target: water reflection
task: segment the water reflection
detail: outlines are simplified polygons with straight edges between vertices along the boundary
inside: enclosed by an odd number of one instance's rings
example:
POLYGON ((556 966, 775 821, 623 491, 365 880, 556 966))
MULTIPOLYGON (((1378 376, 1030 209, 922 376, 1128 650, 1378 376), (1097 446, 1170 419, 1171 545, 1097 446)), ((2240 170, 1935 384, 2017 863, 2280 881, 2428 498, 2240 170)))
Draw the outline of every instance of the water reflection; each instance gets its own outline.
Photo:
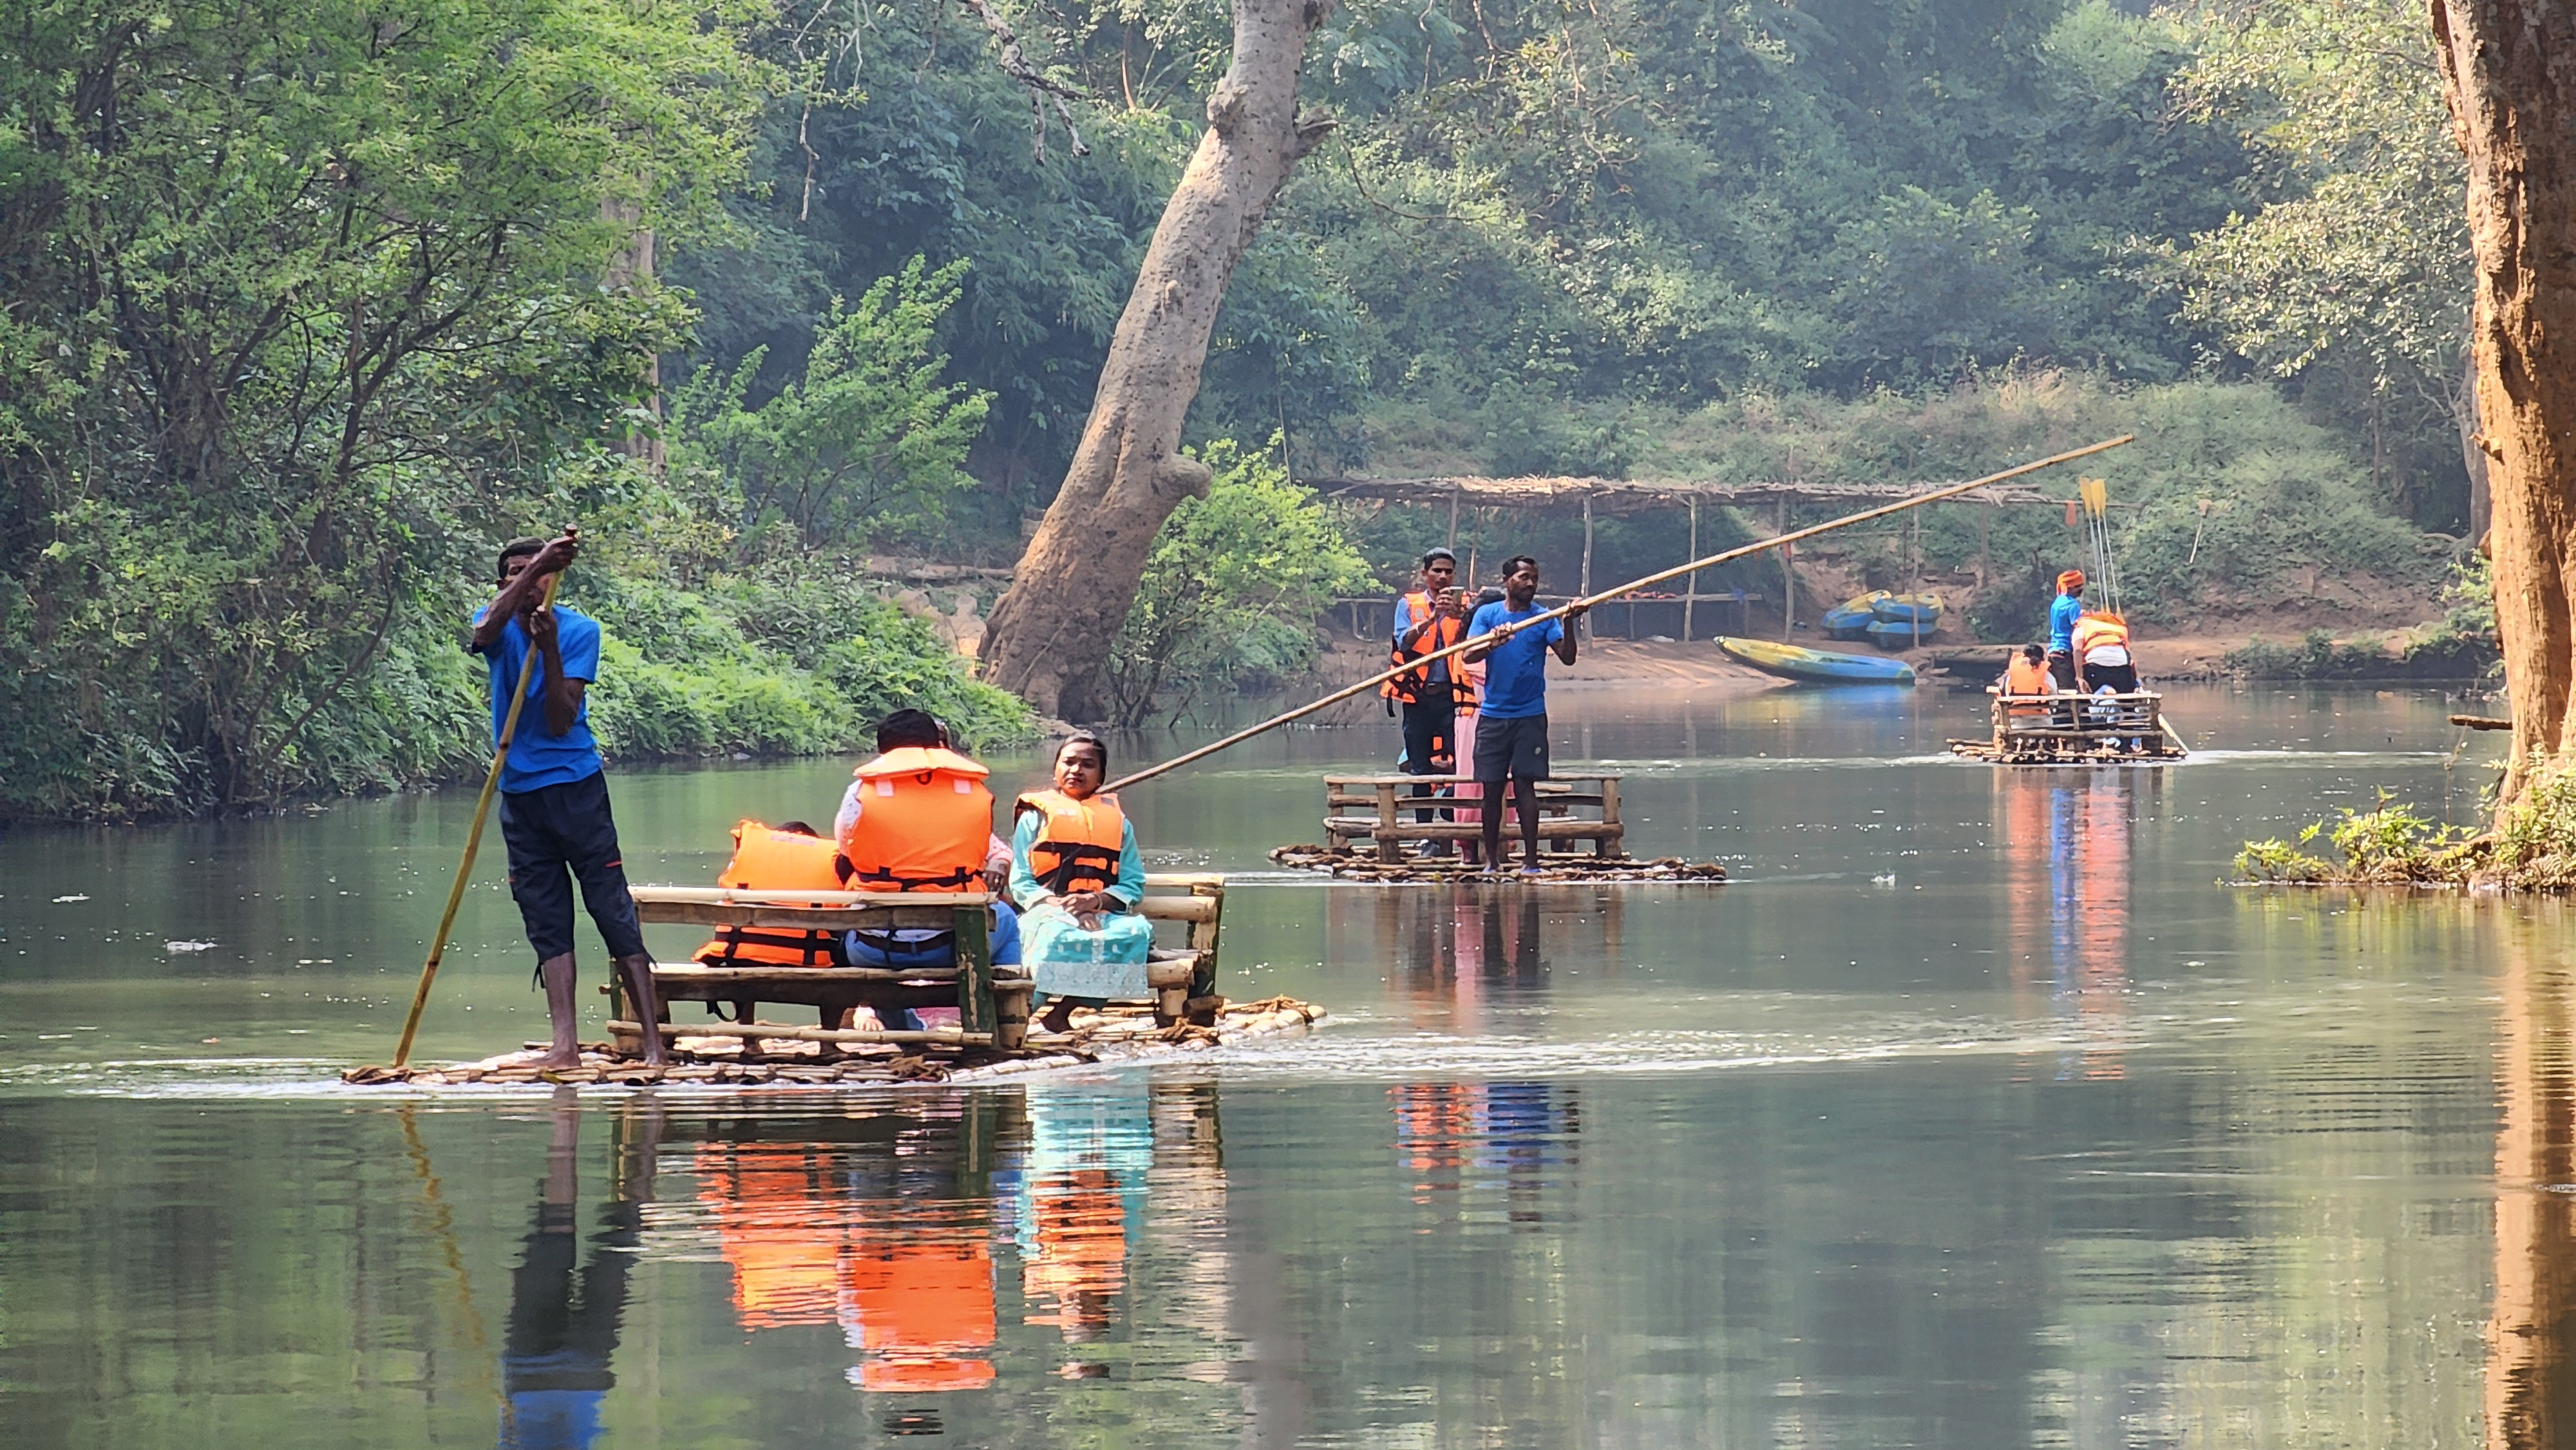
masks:
POLYGON ((1626 955, 1626 897, 1613 891, 1516 889, 1511 891, 1458 887, 1336 891, 1328 919, 1329 954, 1334 961, 1383 964, 1402 1019, 1417 1028, 1473 1037, 1488 1030, 1493 1010, 1535 1004, 1548 985, 1551 957, 1561 953, 1615 974, 1626 955))
POLYGON ((610 1367, 626 1305, 631 1268, 642 1229, 641 1205, 651 1199, 662 1115, 650 1107, 619 1118, 609 1190, 584 1263, 578 1238, 580 1104, 576 1090, 566 1086, 555 1094, 550 1115, 552 1136, 532 1218, 514 1274, 502 1365, 503 1404, 499 1440, 502 1450, 585 1450, 603 1433, 602 1404, 616 1381, 610 1367))
POLYGON ((2538 922, 2516 922, 2503 976, 2499 1015, 2494 1294, 2488 1337, 2485 1417, 2489 1450, 2537 1450, 2565 1445, 2576 1432, 2576 972, 2544 941, 2538 922))
MULTIPOLYGON (((534 1234, 515 1288, 512 1364, 521 1357, 517 1326, 572 1325, 555 1338, 583 1347, 589 1409, 554 1416, 572 1431, 504 1444, 588 1445, 598 1432, 597 1396, 613 1382, 605 1371, 638 1222, 646 1258, 721 1262, 731 1320, 744 1333, 794 1354, 791 1331, 833 1328, 847 1352, 838 1365, 812 1367, 872 1395, 958 1394, 1003 1389, 1015 1348, 1065 1379, 1105 1378, 1133 1354, 1140 1264, 1149 1257, 1178 1271, 1156 1275, 1151 1328, 1178 1325, 1200 1343, 1185 1362, 1215 1364, 1224 1356, 1208 1343, 1226 1333, 1225 1183, 1215 1085, 1206 1081, 1136 1082, 964 1093, 820 1115, 785 1107, 671 1123, 649 1097, 628 1106, 620 1120, 620 1169, 590 1270, 570 1272, 576 1113, 560 1113, 534 1234), (652 1148, 667 1136, 689 1145, 663 1167, 689 1174, 695 1189, 636 1214, 635 1202, 650 1196, 652 1148)), ((935 1431, 938 1415, 904 1433, 935 1431)))
POLYGON ((2134 833, 2161 789, 2161 773, 2117 768, 1997 769, 1993 771, 1996 849, 2002 857, 2005 918, 2002 944, 2021 1011, 2036 1017, 2044 993, 2047 1014, 2078 1030, 2084 1047, 2060 1054, 2054 1070, 2058 1079, 2116 1079, 2124 1074, 2120 1045, 2127 1009, 2134 833))
POLYGON ((1578 1088, 1574 1084, 1534 1082, 1428 1082, 1390 1087, 1397 1157, 1410 1178, 1413 1203, 1434 1210, 1435 1222, 1480 1216, 1488 1205, 1477 1200, 1499 1198, 1505 1222, 1531 1230, 1548 1220, 1542 1208, 1543 1191, 1564 1180, 1579 1162, 1575 1145, 1582 1126, 1578 1088))

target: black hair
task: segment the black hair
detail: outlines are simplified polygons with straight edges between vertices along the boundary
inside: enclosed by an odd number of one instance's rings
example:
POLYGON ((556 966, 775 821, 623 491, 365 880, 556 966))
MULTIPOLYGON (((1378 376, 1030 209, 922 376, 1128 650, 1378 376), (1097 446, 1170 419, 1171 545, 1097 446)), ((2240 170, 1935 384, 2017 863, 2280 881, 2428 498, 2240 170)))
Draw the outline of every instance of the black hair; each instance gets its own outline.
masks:
POLYGON ((2023 658, 2036 662, 2045 661, 2045 650, 2039 643, 2027 643, 2022 648, 2021 653, 2023 658))
POLYGON ((922 710, 906 708, 893 712, 880 721, 876 730, 876 746, 880 753, 908 747, 939 748, 948 744, 946 730, 937 718, 922 710))
POLYGON ((1066 750, 1078 744, 1088 744, 1098 751, 1103 776, 1107 775, 1109 764, 1109 752, 1105 741, 1098 735, 1088 730, 1077 729, 1062 741, 1055 752, 1053 759, 1059 761, 1066 750))
POLYGON ((1525 564, 1534 572, 1538 571, 1539 561, 1533 556, 1521 554, 1512 556, 1505 560, 1501 568, 1501 575, 1506 578, 1515 573, 1525 564))
POLYGON ((797 820, 784 823, 774 828, 781 833, 810 837, 816 837, 819 833, 807 822, 797 820))
POLYGON ((1454 551, 1446 547, 1436 546, 1424 552, 1420 560, 1420 567, 1426 571, 1435 560, 1446 559, 1454 566, 1456 562, 1454 551))
POLYGON ((532 536, 525 536, 511 539, 501 547, 496 562, 496 581, 506 582, 508 575, 508 565, 513 558, 537 555, 545 548, 547 540, 532 536))

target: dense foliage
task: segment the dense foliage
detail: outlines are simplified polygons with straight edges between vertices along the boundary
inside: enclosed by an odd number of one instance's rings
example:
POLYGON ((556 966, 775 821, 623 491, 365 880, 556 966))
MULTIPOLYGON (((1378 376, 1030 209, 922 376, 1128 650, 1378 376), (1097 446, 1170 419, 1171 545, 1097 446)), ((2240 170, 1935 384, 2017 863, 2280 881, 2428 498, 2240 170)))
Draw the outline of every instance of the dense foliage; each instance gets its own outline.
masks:
POLYGON ((1246 452, 1228 440, 1211 445, 1199 454, 1215 473, 1206 498, 1185 501, 1161 528, 1111 661, 1108 683, 1121 725, 1139 725, 1162 713, 1176 717, 1213 693, 1266 683, 1312 668, 1324 644, 1313 623, 1336 596, 1372 587, 1371 571, 1338 522, 1310 491, 1290 482, 1276 455, 1273 451, 1246 452))
MULTIPOLYGON (((882 701, 927 697, 993 731, 1017 728, 1013 706, 970 690, 942 642, 869 604, 868 550, 1007 564, 1070 457, 1112 328, 1228 48, 1228 8, 1209 0, 993 4, 1052 82, 1087 98, 1033 117, 980 20, 957 7, 714 0, 643 10, 591 0, 428 0, 392 17, 335 0, 81 0, 8 12, 0 143, 0 814, 138 814, 251 803, 453 773, 478 751, 478 682, 453 637, 501 537, 579 519, 599 543, 574 588, 611 626, 602 726, 623 751, 834 749, 882 701)), ((1311 51, 1308 88, 1343 124, 1300 168, 1230 289, 1190 428, 1198 441, 1276 437, 1293 468, 1868 479, 1945 477, 2130 427, 2150 441, 2109 463, 2143 614, 2281 610, 2317 593, 2317 569, 2429 582, 2449 556, 2405 524, 2460 532, 2469 515, 2457 440, 2458 176, 2422 66, 2422 19, 2400 1, 2193 0, 2138 13, 2105 0, 1814 0, 1708 7, 1665 0, 1345 0, 1311 51)), ((1318 532, 1305 582, 1193 601, 1166 587, 1274 530, 1323 528, 1281 480, 1249 478, 1186 523, 1131 622, 1121 697, 1137 719, 1298 664, 1317 601, 1359 581, 1318 532), (1233 655, 1199 640, 1183 617, 1241 623, 1233 655)), ((1947 510, 1915 537, 1851 541, 1862 573, 1991 563, 2037 581, 2064 550, 2045 519, 1947 510)), ((1600 568, 1612 578, 1679 561, 1679 530, 1640 518, 1602 527, 1600 568)), ((1572 556, 1569 521, 1470 521, 1462 549, 1572 556)), ((1385 578, 1437 522, 1390 509, 1351 535, 1385 578)), ((2011 635, 2023 606, 2002 588, 1983 622, 2011 635)), ((1709 516, 1704 549, 1769 522, 1709 516)))

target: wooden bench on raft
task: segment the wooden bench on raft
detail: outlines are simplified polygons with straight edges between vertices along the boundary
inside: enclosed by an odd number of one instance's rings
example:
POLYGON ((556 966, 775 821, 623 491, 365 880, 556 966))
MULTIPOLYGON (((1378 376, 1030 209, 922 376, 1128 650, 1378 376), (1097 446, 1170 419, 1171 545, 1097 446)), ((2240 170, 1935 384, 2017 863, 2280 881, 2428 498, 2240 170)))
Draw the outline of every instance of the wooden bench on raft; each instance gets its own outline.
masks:
MULTIPOLYGON (((695 962, 655 964, 654 977, 666 1009, 674 1001, 732 1004, 733 1021, 678 1026, 678 1036, 735 1036, 752 1052, 762 1039, 818 1042, 827 1045, 916 1044, 1020 1050, 1024 1046, 1034 983, 1018 969, 991 962, 986 893, 875 893, 840 891, 769 891, 712 887, 638 886, 632 892, 643 924, 747 927, 786 931, 926 928, 956 931, 958 965, 933 968, 813 967, 761 964, 711 966, 695 962), (823 1009, 867 1007, 884 1021, 898 1009, 955 1006, 960 1014, 957 1028, 920 1031, 830 1028, 759 1022, 760 1003, 794 1004, 823 1009)), ((1153 950, 1146 971, 1157 1021, 1167 1024, 1214 1010, 1225 877, 1215 873, 1150 873, 1140 915, 1187 925, 1187 947, 1153 950)), ((622 992, 615 992, 610 1033, 623 1045, 641 1041, 622 992)))
MULTIPOLYGON (((1474 784, 1473 778, 1395 774, 1325 776, 1327 845, 1339 851, 1364 838, 1373 842, 1380 861, 1398 862, 1406 842, 1480 839, 1482 823, 1414 818, 1420 810, 1492 809, 1495 803, 1482 797, 1461 800, 1445 795, 1416 799, 1412 789, 1425 785, 1440 789, 1474 784), (1349 807, 1369 807, 1366 815, 1340 814, 1349 807)), ((1591 841, 1596 856, 1605 859, 1623 858, 1619 774, 1595 772, 1554 776, 1537 784, 1542 847, 1572 853, 1577 842, 1591 841)), ((1510 817, 1506 796, 1505 836, 1517 840, 1518 822, 1510 817)))
POLYGON ((2184 756, 2182 741, 2162 715, 2162 695, 2148 691, 2088 696, 2069 693, 2007 697, 1991 686, 1992 737, 1986 740, 1950 740, 1950 750, 1960 755, 2012 764, 2070 764, 2147 759, 2170 760, 2184 756))

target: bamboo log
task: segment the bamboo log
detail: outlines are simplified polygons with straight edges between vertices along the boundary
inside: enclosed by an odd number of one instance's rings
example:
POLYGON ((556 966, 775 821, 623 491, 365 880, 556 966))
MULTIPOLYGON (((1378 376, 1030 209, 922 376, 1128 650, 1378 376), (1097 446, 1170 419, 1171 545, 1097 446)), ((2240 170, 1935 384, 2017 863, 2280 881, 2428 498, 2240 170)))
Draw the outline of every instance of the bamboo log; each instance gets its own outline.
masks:
MULTIPOLYGON (((2010 468, 1975 480, 1938 489, 1684 563, 1542 612, 1520 626, 1524 628, 1691 573, 1830 532, 1892 515, 2133 442, 2134 435, 2127 434, 2010 468)), ((1216 741, 1110 783, 1103 789, 1114 791, 1138 784, 1231 747, 1371 689, 1408 671, 1480 646, 1486 637, 1473 636, 1362 680, 1216 741)))
MULTIPOLYGON (((964 1033, 953 1029, 907 1030, 835 1029, 772 1024, 705 1023, 683 1027, 664 1026, 668 1037, 728 1037, 752 1041, 779 1040, 834 1044, 869 1044, 967 1046, 993 1046, 993 1033, 964 1033)), ((619 1020, 606 1024, 611 1036, 641 1037, 641 1027, 633 1021, 619 1020)))

